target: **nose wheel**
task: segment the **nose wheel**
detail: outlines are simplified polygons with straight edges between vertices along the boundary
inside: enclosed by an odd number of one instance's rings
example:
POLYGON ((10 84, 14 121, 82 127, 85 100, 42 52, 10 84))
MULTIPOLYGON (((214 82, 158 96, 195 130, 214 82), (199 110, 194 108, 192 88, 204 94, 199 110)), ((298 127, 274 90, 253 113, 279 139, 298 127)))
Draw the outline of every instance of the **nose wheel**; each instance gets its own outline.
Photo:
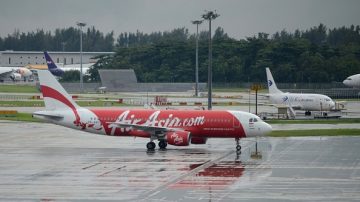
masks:
POLYGON ((237 155, 240 155, 241 153, 241 147, 240 142, 240 138, 235 138, 236 144, 236 151, 237 155))

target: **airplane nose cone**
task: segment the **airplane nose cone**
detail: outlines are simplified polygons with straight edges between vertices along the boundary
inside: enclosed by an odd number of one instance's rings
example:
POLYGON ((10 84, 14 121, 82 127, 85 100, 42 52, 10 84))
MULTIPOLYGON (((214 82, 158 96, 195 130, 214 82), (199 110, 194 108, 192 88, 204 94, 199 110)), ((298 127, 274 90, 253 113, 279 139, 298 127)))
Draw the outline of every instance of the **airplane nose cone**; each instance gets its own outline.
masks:
POLYGON ((263 133, 263 135, 265 135, 269 134, 272 130, 272 126, 269 124, 264 122, 263 125, 262 129, 263 133))
POLYGON ((348 86, 349 85, 349 81, 348 80, 344 80, 343 83, 344 85, 348 86))
POLYGON ((331 102, 330 107, 330 109, 335 109, 335 102, 331 102))

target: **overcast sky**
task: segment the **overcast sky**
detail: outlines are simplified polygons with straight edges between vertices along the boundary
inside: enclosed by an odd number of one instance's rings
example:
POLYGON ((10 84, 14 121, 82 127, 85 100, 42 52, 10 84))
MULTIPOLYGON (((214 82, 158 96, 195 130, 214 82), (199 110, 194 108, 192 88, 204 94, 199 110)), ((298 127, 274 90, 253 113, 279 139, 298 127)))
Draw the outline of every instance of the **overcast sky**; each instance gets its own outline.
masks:
MULTIPOLYGON (((115 31, 115 37, 122 32, 133 32, 137 30, 147 33, 158 31, 169 31, 175 28, 184 27, 188 28, 190 32, 195 32, 196 28, 189 21, 199 19, 205 10, 216 10, 220 17, 213 22, 214 27, 222 26, 229 36, 239 39, 248 36, 253 36, 259 32, 263 32, 271 34, 284 29, 291 32, 297 29, 304 30, 322 23, 329 28, 354 25, 360 25, 360 0, 0 0, 0 36, 4 37, 12 33, 17 29, 21 32, 35 31, 37 29, 41 29, 53 31, 57 28, 67 28, 75 25, 75 21, 82 21, 106 33, 111 31, 115 31)), ((208 25, 203 23, 199 30, 206 30, 208 25)))

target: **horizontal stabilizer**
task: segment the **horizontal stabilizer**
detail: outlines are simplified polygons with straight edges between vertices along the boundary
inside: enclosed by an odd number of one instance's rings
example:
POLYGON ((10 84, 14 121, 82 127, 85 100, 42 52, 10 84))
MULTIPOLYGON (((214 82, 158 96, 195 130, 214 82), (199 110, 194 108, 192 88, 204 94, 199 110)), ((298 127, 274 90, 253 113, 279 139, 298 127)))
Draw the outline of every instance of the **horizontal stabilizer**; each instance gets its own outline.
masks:
POLYGON ((50 111, 36 111, 38 112, 34 112, 33 115, 38 116, 40 116, 53 119, 60 119, 64 118, 64 116, 58 113, 50 111))

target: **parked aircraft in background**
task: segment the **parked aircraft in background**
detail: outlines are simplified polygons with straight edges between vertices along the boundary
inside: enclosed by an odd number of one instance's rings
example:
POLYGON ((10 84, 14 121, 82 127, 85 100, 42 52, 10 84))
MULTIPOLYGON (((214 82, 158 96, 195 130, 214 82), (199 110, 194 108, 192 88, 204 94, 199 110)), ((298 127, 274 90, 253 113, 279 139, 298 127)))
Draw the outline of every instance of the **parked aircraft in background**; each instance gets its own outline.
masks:
POLYGON ((48 68, 48 69, 54 76, 61 77, 64 73, 64 71, 62 69, 58 68, 56 64, 54 63, 52 59, 46 51, 44 53, 46 61, 48 68))
POLYGON ((356 75, 352 75, 347 78, 343 81, 343 85, 344 84, 347 86, 356 88, 360 88, 360 74, 354 74, 356 75))
MULTIPOLYGON (((46 61, 46 65, 38 64, 35 65, 31 64, 30 64, 25 67, 31 70, 43 70, 48 69, 56 76, 61 77, 65 71, 73 71, 75 70, 80 71, 80 64, 67 64, 65 65, 61 63, 55 63, 50 56, 48 52, 44 52, 45 57, 46 61)), ((89 68, 95 64, 96 63, 86 63, 82 65, 83 73, 85 74, 89 68)))
POLYGON ((283 92, 278 89, 269 68, 266 68, 266 72, 268 84, 270 104, 283 104, 287 105, 290 110, 291 116, 295 117, 295 110, 302 110, 306 111, 305 115, 311 115, 311 111, 329 111, 335 108, 335 102, 329 97, 325 95, 320 94, 294 93, 283 92))
POLYGON ((32 73, 29 69, 22 67, 18 68, 20 67, 0 67, 0 80, 3 81, 6 77, 10 78, 14 81, 19 81, 23 79, 25 82, 32 74, 32 73))
POLYGON ((55 78, 49 71, 39 70, 38 73, 41 89, 44 98, 45 106, 45 110, 34 112, 32 116, 46 120, 59 125, 92 133, 102 134, 112 136, 130 136, 148 138, 150 139, 146 146, 148 150, 154 150, 156 146, 153 140, 159 140, 158 144, 161 149, 165 149, 168 143, 175 146, 187 146, 190 144, 205 144, 208 138, 234 138, 236 141, 236 148, 239 154, 241 147, 238 141, 242 138, 249 137, 262 136, 268 133, 272 130, 271 126, 263 121, 256 115, 241 111, 221 110, 215 110, 211 111, 203 110, 177 110, 143 109, 115 109, 113 108, 89 109, 78 106, 55 78))

